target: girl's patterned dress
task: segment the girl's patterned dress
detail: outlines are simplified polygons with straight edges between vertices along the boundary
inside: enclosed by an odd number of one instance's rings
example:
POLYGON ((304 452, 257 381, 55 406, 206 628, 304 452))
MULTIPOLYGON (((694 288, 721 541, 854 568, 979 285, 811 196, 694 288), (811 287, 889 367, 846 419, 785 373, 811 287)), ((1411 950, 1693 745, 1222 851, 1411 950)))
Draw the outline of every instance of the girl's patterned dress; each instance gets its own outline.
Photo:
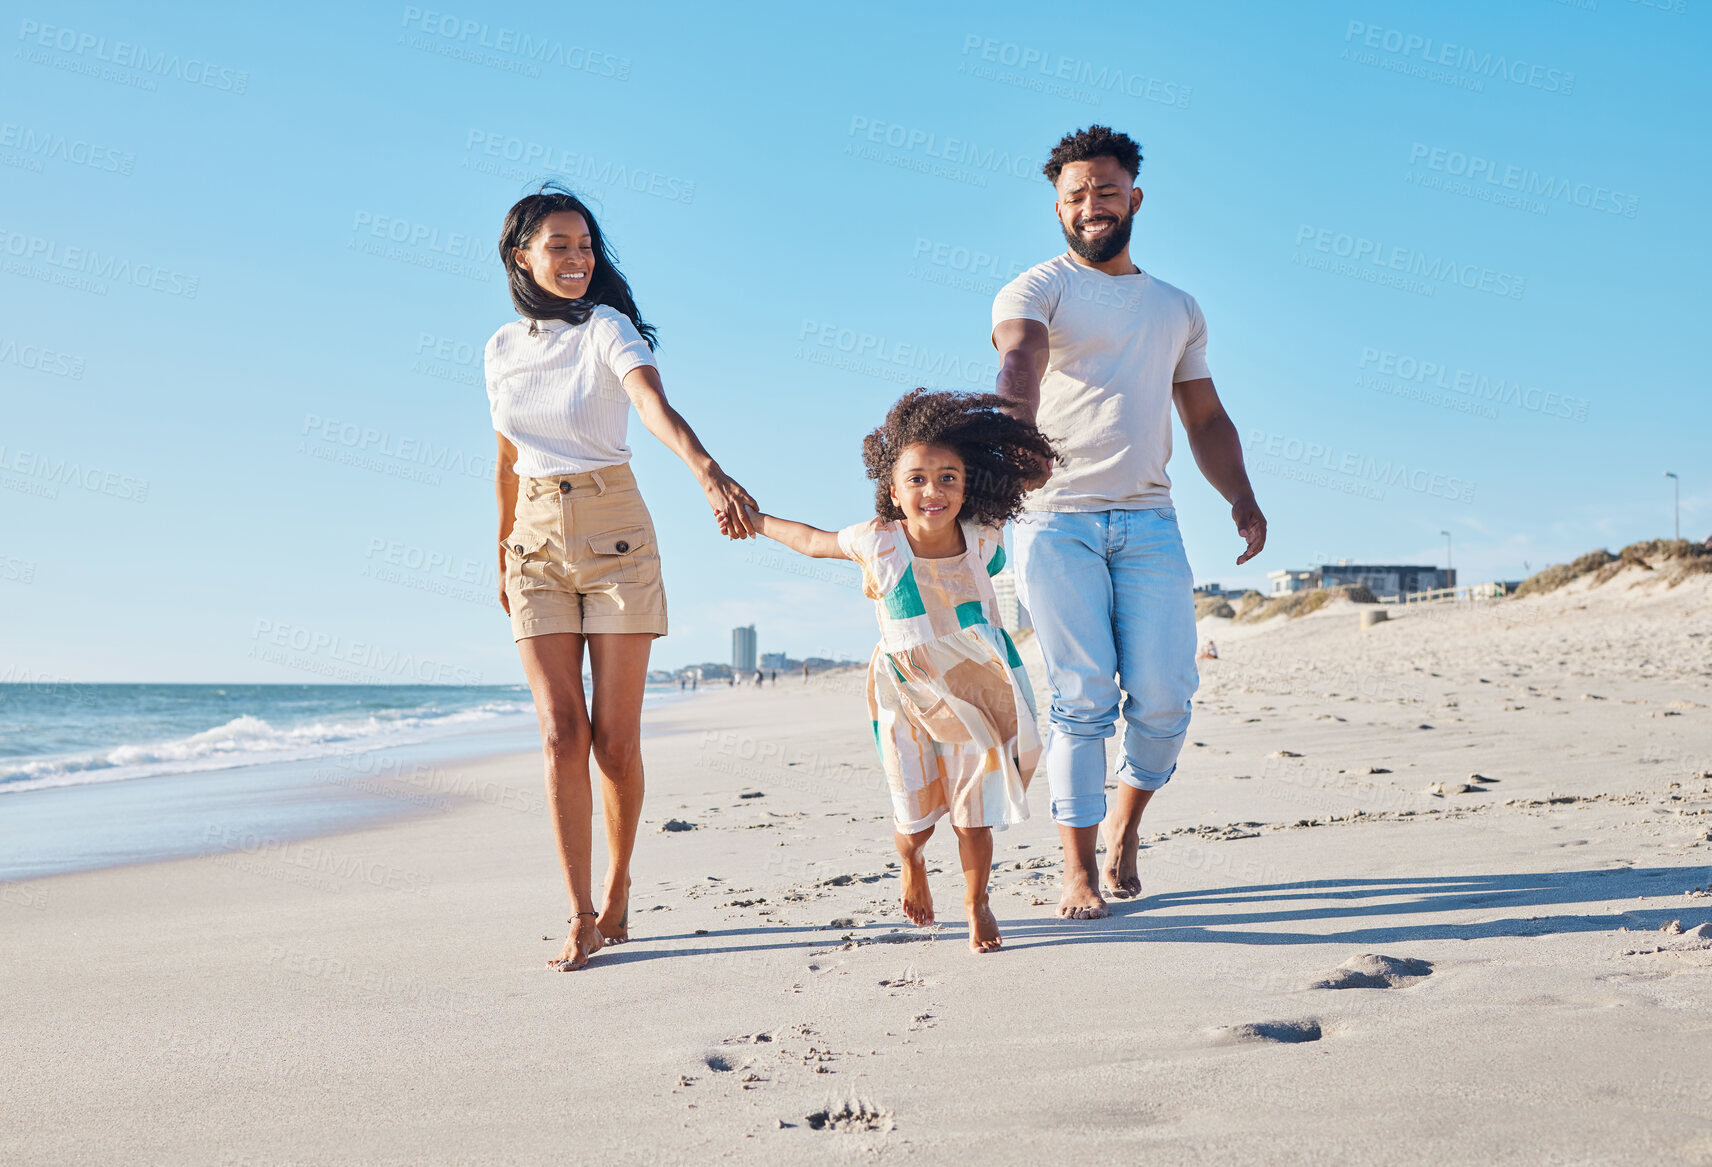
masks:
POLYGON ((1031 686, 1015 646, 999 623, 992 578, 1005 564, 1001 529, 962 522, 966 553, 947 559, 916 559, 900 522, 874 519, 838 532, 840 548, 863 569, 864 593, 875 600, 882 638, 869 665, 867 695, 878 749, 890 785, 897 829, 909 835, 924 830, 949 811, 954 827, 1001 827, 1028 818, 1025 793, 1041 752, 1031 686))

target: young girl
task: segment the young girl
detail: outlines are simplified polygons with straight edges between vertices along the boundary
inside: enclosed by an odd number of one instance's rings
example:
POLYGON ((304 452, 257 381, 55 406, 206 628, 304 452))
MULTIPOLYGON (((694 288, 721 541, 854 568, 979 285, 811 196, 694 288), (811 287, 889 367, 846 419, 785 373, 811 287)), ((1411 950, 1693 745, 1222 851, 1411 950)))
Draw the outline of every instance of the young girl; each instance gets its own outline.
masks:
POLYGON ((751 516, 759 532, 813 558, 850 558, 862 567, 865 594, 875 600, 882 635, 868 673, 868 706, 894 805, 895 841, 902 863, 902 905, 907 918, 919 925, 935 921, 923 852, 936 820, 950 813, 965 876, 971 948, 979 954, 999 950, 1002 936, 987 903, 993 829, 1026 819, 1025 791, 1041 752, 1031 687, 1013 642, 999 625, 992 578, 1005 564, 1001 526, 1018 512, 1025 485, 1040 477, 1041 460, 1053 458, 1052 447, 1033 425, 1002 414, 997 396, 916 391, 902 398, 863 443, 867 474, 876 481, 876 518, 835 533, 761 513, 751 516))

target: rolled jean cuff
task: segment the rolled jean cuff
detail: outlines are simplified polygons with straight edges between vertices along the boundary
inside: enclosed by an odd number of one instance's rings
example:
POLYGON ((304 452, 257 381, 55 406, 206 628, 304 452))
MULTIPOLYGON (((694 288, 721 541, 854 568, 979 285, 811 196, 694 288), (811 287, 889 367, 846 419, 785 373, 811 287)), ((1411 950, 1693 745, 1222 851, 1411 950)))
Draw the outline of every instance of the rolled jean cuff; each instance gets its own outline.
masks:
POLYGON ((1051 799, 1051 813, 1057 824, 1074 828, 1083 828, 1097 825, 1104 820, 1107 808, 1105 795, 1102 791, 1097 794, 1069 796, 1051 799))
POLYGON ((1126 785, 1142 791, 1157 791, 1169 782, 1177 767, 1175 763, 1161 775, 1154 775, 1127 764, 1120 765, 1116 776, 1126 785))

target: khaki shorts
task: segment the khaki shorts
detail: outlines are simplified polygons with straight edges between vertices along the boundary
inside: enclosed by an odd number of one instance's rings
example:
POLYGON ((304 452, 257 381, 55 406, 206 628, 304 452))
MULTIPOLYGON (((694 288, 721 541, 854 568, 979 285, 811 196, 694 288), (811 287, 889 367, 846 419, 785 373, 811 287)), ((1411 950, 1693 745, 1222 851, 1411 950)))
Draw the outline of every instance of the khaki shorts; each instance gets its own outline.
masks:
POLYGON ((505 540, 505 584, 515 640, 556 633, 646 633, 662 637, 667 631, 666 602, 653 523, 628 465, 618 465, 580 474, 520 479, 513 529, 505 540))

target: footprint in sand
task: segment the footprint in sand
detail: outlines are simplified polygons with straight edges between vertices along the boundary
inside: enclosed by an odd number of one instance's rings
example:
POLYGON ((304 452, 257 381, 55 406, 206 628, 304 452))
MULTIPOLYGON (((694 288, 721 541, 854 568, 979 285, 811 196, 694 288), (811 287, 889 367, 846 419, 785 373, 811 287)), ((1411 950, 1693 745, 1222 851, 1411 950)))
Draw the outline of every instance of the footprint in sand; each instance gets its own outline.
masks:
POLYGON ((1400 958, 1377 954, 1362 954, 1353 957, 1308 987, 1315 989, 1397 988, 1406 986, 1431 974, 1433 970, 1432 963, 1423 959, 1400 958))
POLYGON ((769 1033, 762 1033, 739 1035, 724 1039, 721 1044, 727 1045, 762 1044, 774 1042, 773 1036, 769 1033))
POLYGON ((1249 1042, 1294 1044, 1318 1041, 1323 1037, 1320 1023, 1314 1019, 1259 1022, 1224 1028, 1223 1032, 1236 1041, 1249 1042))
POLYGON ((804 1121, 813 1131, 891 1131, 895 1125, 892 1111, 859 1097, 841 1103, 831 1104, 806 1116, 804 1121))

